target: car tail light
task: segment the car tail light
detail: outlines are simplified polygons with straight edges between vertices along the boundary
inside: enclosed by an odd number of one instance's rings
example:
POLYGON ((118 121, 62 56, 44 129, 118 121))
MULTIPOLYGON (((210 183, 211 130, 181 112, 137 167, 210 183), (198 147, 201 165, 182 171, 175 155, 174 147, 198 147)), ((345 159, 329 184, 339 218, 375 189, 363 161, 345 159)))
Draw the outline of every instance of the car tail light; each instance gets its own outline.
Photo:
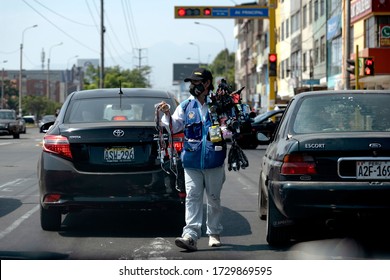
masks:
POLYGON ((46 203, 53 203, 57 202, 61 199, 61 195, 59 194, 49 194, 45 196, 43 201, 46 203))
POLYGON ((310 156, 302 154, 289 154, 284 157, 283 162, 281 168, 281 174, 284 175, 296 175, 315 174, 317 173, 316 169, 316 165, 312 156, 310 156))
POLYGON ((70 145, 68 140, 66 137, 59 135, 45 135, 43 141, 43 147, 44 151, 60 155, 64 157, 72 159, 72 154, 70 149, 70 145))
POLYGON ((180 199, 185 199, 186 197, 186 192, 179 192, 178 194, 180 199))

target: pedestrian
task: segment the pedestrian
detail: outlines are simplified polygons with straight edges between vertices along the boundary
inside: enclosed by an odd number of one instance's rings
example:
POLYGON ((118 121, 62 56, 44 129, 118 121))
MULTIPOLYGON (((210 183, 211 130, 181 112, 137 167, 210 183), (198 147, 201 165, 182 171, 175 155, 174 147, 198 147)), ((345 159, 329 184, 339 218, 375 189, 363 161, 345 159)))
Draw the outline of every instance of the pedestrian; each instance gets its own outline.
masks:
POLYGON ((163 102, 159 103, 158 107, 164 114, 162 121, 165 125, 169 125, 169 117, 171 117, 171 127, 173 133, 184 131, 185 137, 184 146, 181 157, 184 170, 186 190, 185 211, 185 224, 181 237, 176 238, 175 243, 178 247, 191 251, 197 251, 197 242, 201 235, 201 229, 203 218, 203 201, 204 191, 206 194, 207 211, 206 220, 206 233, 209 237, 209 247, 217 247, 221 246, 220 235, 223 229, 221 222, 222 210, 220 197, 223 184, 225 180, 225 170, 224 163, 226 156, 226 143, 222 137, 219 118, 209 96, 214 89, 212 73, 208 70, 203 68, 196 68, 189 77, 183 81, 190 82, 190 97, 179 105, 171 116, 167 104, 163 102))

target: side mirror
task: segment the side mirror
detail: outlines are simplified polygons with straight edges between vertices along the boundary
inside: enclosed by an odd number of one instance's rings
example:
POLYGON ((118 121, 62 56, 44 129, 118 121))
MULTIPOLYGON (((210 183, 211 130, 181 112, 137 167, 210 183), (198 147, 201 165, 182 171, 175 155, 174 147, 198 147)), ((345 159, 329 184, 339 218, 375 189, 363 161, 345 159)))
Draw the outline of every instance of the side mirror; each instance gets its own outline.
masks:
POLYGON ((257 135, 257 140, 259 141, 260 145, 267 145, 271 142, 271 138, 268 137, 264 134, 260 132, 258 132, 257 135))
POLYGON ((46 133, 54 123, 54 121, 50 122, 48 122, 42 125, 41 127, 41 131, 42 133, 46 133))

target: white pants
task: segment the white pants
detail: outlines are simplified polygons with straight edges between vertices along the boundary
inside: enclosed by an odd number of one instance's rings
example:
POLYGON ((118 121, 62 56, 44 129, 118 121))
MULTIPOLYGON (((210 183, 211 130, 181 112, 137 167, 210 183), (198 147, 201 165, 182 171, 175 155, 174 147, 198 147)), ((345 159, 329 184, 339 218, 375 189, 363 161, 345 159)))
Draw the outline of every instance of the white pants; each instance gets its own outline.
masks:
POLYGON ((200 170, 202 169, 184 169, 185 176, 186 194, 187 192, 186 201, 186 211, 185 218, 186 224, 183 230, 182 236, 189 235, 195 240, 199 239, 201 236, 201 229, 203 217, 203 203, 204 189, 206 192, 207 214, 206 225, 207 229, 206 234, 220 234, 223 228, 221 222, 222 210, 220 196, 223 184, 225 181, 225 169, 223 165, 222 167, 200 170))

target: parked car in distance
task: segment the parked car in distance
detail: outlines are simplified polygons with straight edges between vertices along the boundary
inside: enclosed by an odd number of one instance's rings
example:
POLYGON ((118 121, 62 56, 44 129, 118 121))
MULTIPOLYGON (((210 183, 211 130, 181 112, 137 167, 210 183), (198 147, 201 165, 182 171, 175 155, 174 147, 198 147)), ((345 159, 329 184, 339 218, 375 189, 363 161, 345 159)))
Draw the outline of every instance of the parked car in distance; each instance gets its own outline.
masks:
POLYGON ((38 125, 39 131, 40 133, 44 133, 46 132, 42 127, 44 124, 54 122, 56 120, 56 116, 54 115, 45 115, 39 120, 38 125))
POLYGON ((35 126, 36 126, 36 122, 35 117, 34 115, 26 115, 22 117, 24 120, 26 124, 26 125, 35 126))
POLYGON ((248 149, 255 149, 259 145, 259 141, 256 135, 260 132, 267 138, 269 139, 279 123, 284 111, 285 110, 272 110, 258 115, 253 118, 248 122, 241 126, 240 131, 239 137, 237 140, 237 142, 241 148, 248 149))
POLYGON ((20 128, 20 132, 21 134, 25 134, 26 132, 26 123, 24 119, 19 117, 17 119, 19 123, 20 128))
POLYGON ((20 137, 20 133, 23 133, 23 128, 19 118, 17 118, 15 110, 7 109, 0 109, 0 136, 8 135, 13 136, 14 139, 19 139, 20 137))
POLYGON ((43 129, 50 128, 43 138, 43 148, 38 164, 38 173, 40 204, 40 219, 42 229, 55 231, 61 228, 62 215, 76 210, 113 208, 137 210, 172 210, 177 214, 184 214, 183 201, 185 197, 184 172, 178 159, 176 167, 169 159, 167 147, 174 147, 179 154, 182 148, 183 138, 169 137, 166 130, 160 126, 161 121, 156 119, 155 104, 164 101, 170 105, 172 111, 179 105, 171 93, 159 90, 130 88, 132 89, 99 89, 74 92, 67 97, 55 122, 43 124, 43 129))
POLYGON ((360 90, 324 91, 302 93, 293 97, 283 116, 281 121, 264 154, 260 171, 258 205, 260 218, 267 221, 266 238, 268 243, 273 246, 287 245, 293 239, 299 239, 301 230, 313 226, 323 226, 347 221, 372 220, 383 217, 386 221, 390 213, 390 121, 390 91, 360 90))

